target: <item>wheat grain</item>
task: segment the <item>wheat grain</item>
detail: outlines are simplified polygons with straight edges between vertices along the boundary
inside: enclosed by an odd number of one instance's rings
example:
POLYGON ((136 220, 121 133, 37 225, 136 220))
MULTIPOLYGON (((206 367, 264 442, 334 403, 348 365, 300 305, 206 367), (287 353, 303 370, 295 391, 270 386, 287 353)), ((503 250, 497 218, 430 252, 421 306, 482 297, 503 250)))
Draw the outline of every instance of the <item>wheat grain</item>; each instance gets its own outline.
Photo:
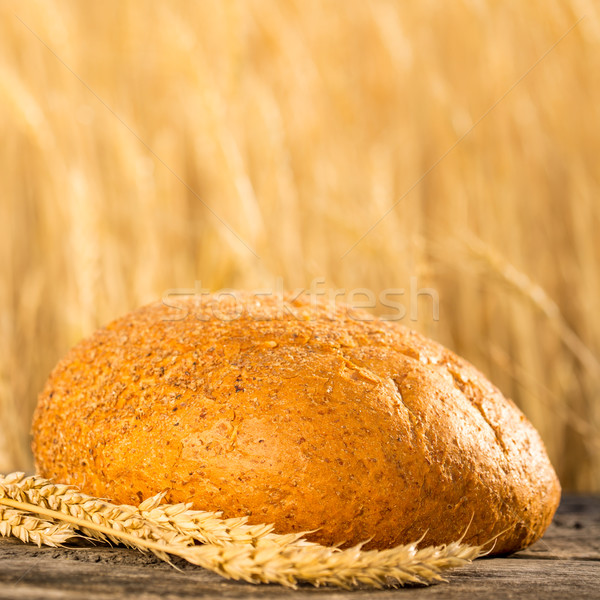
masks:
MULTIPOLYGON (((62 484, 57 484, 38 476, 26 477, 24 473, 17 472, 0 478, 0 485, 7 496, 13 499, 41 506, 118 529, 123 529, 142 537, 158 536, 162 538, 177 536, 177 542, 192 545, 196 542, 218 544, 245 543, 255 545, 260 540, 284 546, 292 544, 302 547, 313 544, 302 538, 303 533, 282 535, 272 533, 272 524, 247 525, 247 518, 220 519, 221 513, 193 510, 190 503, 170 504, 161 504, 165 494, 158 494, 148 499, 137 507, 128 505, 115 505, 82 493, 75 487, 62 484)), ((92 530, 85 534, 105 541, 105 536, 92 530)))
POLYGON ((79 529, 86 535, 104 541, 121 542, 120 538, 103 533, 91 525, 102 525, 113 531, 126 531, 133 536, 164 540, 174 544, 193 544, 193 540, 181 535, 172 528, 166 528, 157 523, 149 521, 142 516, 136 507, 125 505, 114 505, 104 500, 81 493, 73 486, 58 484, 37 476, 26 477, 24 473, 16 472, 0 478, 0 495, 23 503, 27 503, 56 511, 63 514, 75 517, 90 524, 90 528, 83 526, 79 529))
POLYGON ((167 528, 198 542, 220 545, 233 544, 247 544, 256 545, 261 540, 264 544, 269 542, 282 546, 288 546, 292 544, 303 547, 314 544, 302 538, 309 532, 283 535, 272 533, 273 525, 269 524, 247 525, 247 517, 225 519, 221 518, 221 513, 193 510, 191 503, 169 504, 160 504, 165 494, 159 494, 144 501, 138 508, 141 515, 151 523, 167 528))
POLYGON ((347 588, 363 585, 376 588, 407 583, 428 583, 441 579, 442 571, 463 565, 480 555, 480 548, 455 544, 417 549, 415 544, 400 546, 392 549, 364 551, 358 546, 345 550, 320 546, 279 548, 259 542, 258 546, 219 546, 209 545, 186 548, 178 555, 192 563, 214 571, 226 577, 256 583, 277 583, 292 587, 302 581, 318 586, 331 585, 347 588))
MULTIPOLYGON (((6 534, 53 545, 68 538, 77 530, 100 539, 109 539, 145 551, 150 551, 167 562, 169 555, 176 556, 226 577, 253 583, 276 583, 293 587, 301 580, 317 586, 325 584, 348 588, 360 585, 379 587, 409 583, 426 583, 441 579, 442 571, 465 564, 480 555, 480 548, 455 543, 443 546, 419 549, 413 544, 382 551, 364 551, 358 546, 345 550, 306 543, 297 536, 275 536, 268 526, 258 526, 269 533, 262 537, 251 537, 243 542, 230 541, 218 544, 190 545, 190 534, 194 520, 187 518, 179 528, 189 535, 181 535, 174 531, 178 518, 190 512, 186 504, 162 506, 164 510, 159 516, 168 527, 141 517, 140 512, 151 513, 159 508, 160 496, 149 499, 141 508, 125 505, 116 505, 78 493, 75 488, 52 483, 44 479, 16 473, 0 478, 0 502, 6 534)), ((213 519, 222 524, 216 513, 212 513, 205 523, 213 519)))
POLYGON ((7 537, 15 537, 27 543, 32 542, 39 546, 43 545, 50 546, 59 546, 69 539, 73 538, 77 535, 73 529, 69 524, 47 520, 32 516, 30 512, 23 511, 12 508, 7 508, 0 506, 0 536, 7 537))

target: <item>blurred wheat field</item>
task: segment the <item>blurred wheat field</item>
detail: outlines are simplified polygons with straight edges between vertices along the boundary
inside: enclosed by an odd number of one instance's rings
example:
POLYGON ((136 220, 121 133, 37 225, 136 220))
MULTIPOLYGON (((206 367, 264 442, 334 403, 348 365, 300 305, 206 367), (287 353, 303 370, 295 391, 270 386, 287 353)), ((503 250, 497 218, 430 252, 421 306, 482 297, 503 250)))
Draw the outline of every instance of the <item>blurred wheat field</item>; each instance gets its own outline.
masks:
POLYGON ((440 321, 423 311, 416 323, 404 320, 468 358, 521 407, 541 433, 565 489, 600 491, 600 115, 600 8, 592 0, 509 2, 278 1, 120 2, 89 3, 61 0, 0 3, 0 258, 0 471, 33 468, 29 447, 29 426, 36 397, 52 367, 70 346, 102 324, 179 286, 265 288, 281 278, 287 288, 306 286, 320 276, 332 287, 403 288, 412 276, 440 293, 440 321), (397 205, 365 238, 360 238, 398 201, 397 205))

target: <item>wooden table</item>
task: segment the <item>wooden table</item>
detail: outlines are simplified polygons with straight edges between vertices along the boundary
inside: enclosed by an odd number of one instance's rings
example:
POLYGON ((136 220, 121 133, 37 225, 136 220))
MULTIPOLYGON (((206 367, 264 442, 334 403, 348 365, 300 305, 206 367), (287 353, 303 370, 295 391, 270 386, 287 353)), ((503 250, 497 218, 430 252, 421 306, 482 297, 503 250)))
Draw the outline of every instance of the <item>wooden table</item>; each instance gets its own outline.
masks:
POLYGON ((542 540, 530 548, 509 557, 481 559, 470 565, 447 575, 448 582, 426 587, 411 587, 382 591, 358 590, 349 592, 337 589, 303 586, 296 590, 289 590, 276 585, 254 585, 229 581, 207 571, 178 562, 184 572, 179 572, 155 558, 130 549, 93 546, 84 546, 56 549, 25 544, 16 540, 0 538, 0 598, 21 599, 68 599, 79 598, 115 600, 128 597, 143 599, 168 598, 174 599, 199 598, 315 599, 320 596, 328 600, 377 598, 382 600, 392 598, 420 599, 425 598, 471 599, 480 598, 498 599, 519 598, 561 599, 600 598, 600 497, 580 496, 567 496, 563 500, 553 523, 542 540))

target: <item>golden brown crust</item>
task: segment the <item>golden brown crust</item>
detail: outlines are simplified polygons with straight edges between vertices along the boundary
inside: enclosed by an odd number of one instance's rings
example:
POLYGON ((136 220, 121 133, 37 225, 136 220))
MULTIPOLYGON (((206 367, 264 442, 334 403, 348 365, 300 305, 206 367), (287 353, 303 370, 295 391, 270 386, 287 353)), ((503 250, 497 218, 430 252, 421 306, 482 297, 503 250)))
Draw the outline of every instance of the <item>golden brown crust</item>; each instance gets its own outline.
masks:
POLYGON ((166 489, 168 501, 193 501, 197 509, 222 510, 226 517, 248 515, 251 522, 274 522, 278 532, 319 529, 310 538, 325 544, 352 544, 372 538, 369 547, 383 548, 423 538, 423 544, 452 542, 468 531, 464 541, 477 545, 504 531, 493 552, 513 551, 535 542, 547 527, 559 502, 560 486, 538 434, 517 408, 469 364, 441 346, 396 323, 373 320, 370 314, 338 305, 334 315, 330 306, 298 300, 290 303, 294 316, 276 298, 247 296, 242 316, 234 320, 240 306, 183 300, 179 303, 188 313, 157 303, 140 309, 116 321, 79 344, 57 365, 41 394, 33 423, 33 448, 39 473, 117 502, 134 503, 166 489))

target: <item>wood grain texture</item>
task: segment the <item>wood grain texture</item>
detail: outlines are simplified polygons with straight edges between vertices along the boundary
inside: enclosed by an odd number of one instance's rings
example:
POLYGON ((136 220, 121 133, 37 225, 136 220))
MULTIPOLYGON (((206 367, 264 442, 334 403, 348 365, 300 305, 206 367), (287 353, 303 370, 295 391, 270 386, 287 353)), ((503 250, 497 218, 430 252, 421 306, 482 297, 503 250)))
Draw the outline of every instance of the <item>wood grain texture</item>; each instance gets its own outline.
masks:
POLYGON ((379 591, 361 590, 350 592, 329 588, 316 589, 305 585, 294 591, 273 585, 253 585, 228 581, 214 574, 176 560, 180 572, 154 558, 129 549, 80 544, 61 549, 41 548, 9 539, 0 539, 0 598, 68 600, 74 598, 117 600, 124 598, 154 599, 159 598, 183 599, 188 598, 234 598, 303 599, 323 596, 332 600, 378 598, 440 598, 457 599, 483 597, 502 599, 519 598, 542 598, 546 600, 564 598, 600 598, 600 497, 568 496, 563 499, 553 523, 542 540, 530 548, 509 557, 482 559, 470 566, 447 575, 448 582, 432 586, 379 591))

